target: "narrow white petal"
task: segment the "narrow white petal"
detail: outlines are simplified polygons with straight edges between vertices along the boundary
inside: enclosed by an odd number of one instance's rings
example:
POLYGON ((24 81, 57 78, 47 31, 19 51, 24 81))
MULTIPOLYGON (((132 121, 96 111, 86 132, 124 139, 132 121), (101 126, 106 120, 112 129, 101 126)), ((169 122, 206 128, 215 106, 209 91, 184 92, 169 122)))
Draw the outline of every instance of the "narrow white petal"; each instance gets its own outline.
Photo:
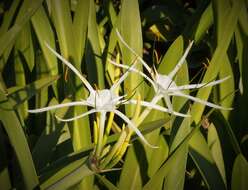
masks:
POLYGON ((177 96, 184 97, 194 101, 200 103, 204 105, 206 105, 210 107, 216 108, 217 109, 228 110, 232 110, 232 108, 227 108, 214 104, 213 103, 202 100, 199 98, 198 98, 188 95, 185 94, 180 92, 174 92, 176 93, 172 93, 172 95, 177 96))
POLYGON ((145 139, 143 135, 133 123, 129 118, 119 111, 117 110, 113 110, 113 112, 125 121, 128 125, 128 127, 130 127, 141 139, 144 143, 150 147, 155 148, 159 148, 156 146, 152 145, 145 139))
POLYGON ((81 74, 73 65, 59 54, 53 49, 45 42, 45 44, 50 51, 54 54, 65 64, 78 76, 90 92, 93 92, 94 90, 89 83, 81 74))
POLYGON ((207 83, 193 84, 180 86, 169 88, 170 91, 178 91, 182 90, 191 89, 202 88, 216 85, 225 81, 231 77, 229 76, 227 77, 226 77, 222 79, 214 81, 207 83))
POLYGON ((63 119, 59 117, 56 115, 54 116, 60 121, 67 122, 75 120, 86 116, 90 114, 95 113, 98 111, 94 109, 91 109, 91 110, 80 115, 76 116, 72 118, 67 119, 63 119))
MULTIPOLYGON (((177 116, 184 117, 192 117, 189 115, 184 114, 177 112, 173 111, 172 109, 171 113, 168 109, 158 105, 154 104, 150 103, 152 102, 140 101, 140 104, 143 106, 149 107, 149 108, 158 110, 159 111, 160 111, 173 114, 177 116)), ((125 104, 137 104, 137 100, 130 100, 124 103, 125 104)))
POLYGON ((153 72, 152 71, 145 61, 129 46, 125 41, 117 29, 116 30, 117 36, 118 36, 120 40, 137 58, 138 56, 138 58, 140 61, 142 63, 149 73, 153 72))
MULTIPOLYGON (((129 73, 129 70, 126 70, 128 71, 124 73, 121 77, 111 88, 112 91, 116 89, 127 77, 129 73)), ((134 69, 137 63, 136 61, 130 68, 129 66, 130 70, 131 72, 133 68, 134 69)))
POLYGON ((88 106, 88 103, 85 101, 75 101, 77 102, 72 102, 61 104, 50 106, 37 109, 29 110, 27 111, 30 113, 38 113, 47 111, 56 109, 65 107, 76 106, 82 105, 83 106, 88 106))
POLYGON ((147 75, 140 71, 134 68, 127 66, 128 65, 119 64, 109 59, 109 62, 114 65, 122 68, 127 69, 131 71, 135 72, 139 74, 147 80, 152 84, 155 91, 156 91, 156 86, 153 80, 148 77, 147 75))
POLYGON ((174 112, 173 109, 172 102, 171 104, 170 98, 167 94, 163 94, 165 95, 163 96, 165 101, 170 113, 174 112))
POLYGON ((185 52, 182 57, 181 57, 179 61, 175 67, 169 74, 168 76, 172 79, 173 79, 173 78, 180 68, 185 61, 186 58, 193 44, 193 40, 189 45, 185 51, 185 52))

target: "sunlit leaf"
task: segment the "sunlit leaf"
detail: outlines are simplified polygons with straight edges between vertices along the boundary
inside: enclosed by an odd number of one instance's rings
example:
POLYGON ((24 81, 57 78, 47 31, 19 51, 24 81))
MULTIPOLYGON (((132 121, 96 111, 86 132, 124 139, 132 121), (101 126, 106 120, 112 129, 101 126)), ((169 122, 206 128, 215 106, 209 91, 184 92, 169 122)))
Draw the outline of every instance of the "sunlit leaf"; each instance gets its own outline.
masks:
POLYGON ((233 190, 240 189, 238 190, 243 190, 247 189, 248 185, 247 176, 248 178, 248 163, 244 156, 241 154, 239 154, 236 158, 234 163, 232 177, 231 189, 233 190))
POLYGON ((6 97, 0 90, 0 98, 1 106, 3 107, 7 107, 11 108, 12 106, 12 110, 1 110, 0 118, 7 133, 11 144, 14 150, 18 160, 18 162, 20 166, 24 181, 26 189, 31 190, 35 188, 38 184, 38 178, 35 169, 30 151, 25 134, 24 135, 23 129, 13 109, 12 105, 8 102, 6 102, 6 97))

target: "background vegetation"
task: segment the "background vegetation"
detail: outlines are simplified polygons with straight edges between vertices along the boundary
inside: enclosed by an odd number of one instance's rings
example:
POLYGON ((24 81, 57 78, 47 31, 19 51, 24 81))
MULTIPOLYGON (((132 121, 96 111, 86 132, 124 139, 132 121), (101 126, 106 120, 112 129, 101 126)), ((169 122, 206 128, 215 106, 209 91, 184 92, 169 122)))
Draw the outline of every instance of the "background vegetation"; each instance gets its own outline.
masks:
MULTIPOLYGON (((85 0, 11 0, 5 0, 0 2, 0 157, 0 189, 65 189, 69 187, 73 189, 167 189, 225 189, 240 190, 248 188, 248 140, 247 116, 248 94, 248 0, 175 0, 139 0, 105 0, 101 1, 85 0), (108 63, 107 59, 114 57, 126 64, 131 64, 135 58, 130 51, 117 44, 116 27, 120 30, 125 40, 151 66, 158 68, 160 73, 167 74, 175 65, 182 55, 189 40, 194 40, 194 44, 184 65, 177 75, 177 84, 207 82, 230 75, 231 79, 213 88, 205 88, 191 93, 197 97, 214 102, 226 107, 233 107, 233 111, 222 111, 206 108, 202 105, 173 97, 173 107, 177 110, 188 110, 193 117, 183 119, 152 111, 139 128, 150 143, 158 145, 160 149, 153 149, 144 145, 133 136, 131 143, 121 160, 113 166, 122 169, 97 173, 89 168, 88 158, 94 146, 92 134, 93 117, 87 117, 68 123, 62 123, 55 120, 53 111, 39 114, 29 114, 26 110, 85 98, 87 94, 85 88, 70 70, 62 65, 57 59, 45 46, 44 41, 47 42, 86 76, 89 81, 100 89, 107 88, 119 77, 121 70, 108 63)), ((132 73, 120 90, 130 95, 134 90, 138 90, 142 98, 149 101, 153 93, 151 87, 137 75, 132 73)), ((57 115, 69 117, 86 111, 87 107, 75 107, 75 109, 59 109, 57 115)), ((126 106, 122 108, 128 117, 132 117, 135 106, 126 106)), ((114 143, 118 138, 118 132, 114 130, 108 138, 108 144, 114 143)), ((117 125, 122 125, 121 120, 115 119, 117 125)))

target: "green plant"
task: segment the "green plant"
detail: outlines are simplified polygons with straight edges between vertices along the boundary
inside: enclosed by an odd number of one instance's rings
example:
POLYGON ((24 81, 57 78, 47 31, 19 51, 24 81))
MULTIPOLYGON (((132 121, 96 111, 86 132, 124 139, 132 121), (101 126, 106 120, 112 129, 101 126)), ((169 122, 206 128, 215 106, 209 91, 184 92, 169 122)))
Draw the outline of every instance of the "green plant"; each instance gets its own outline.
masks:
POLYGON ((246 0, 178 1, 119 0, 115 1, 109 0, 98 1, 88 0, 48 0, 44 1, 15 0, 0 2, 0 121, 0 189, 138 189, 247 189, 247 150, 246 104, 248 100, 247 91, 247 68, 248 4, 246 0), (157 82, 162 86, 172 82, 174 88, 165 99, 157 95, 157 82), (194 101, 189 101, 174 92, 176 88, 183 88, 182 95, 194 101), (172 71, 178 72, 176 77, 171 76, 169 81, 163 79, 172 71), (195 40, 188 55, 187 42, 195 40), (35 110, 43 113, 31 114, 27 111, 35 110), (213 109, 222 107, 234 109, 221 110, 213 109), (200 87, 196 92, 190 87, 200 87), (208 104, 215 108, 204 107, 208 104), (199 86, 187 85, 193 83, 199 86), (163 80, 158 81, 159 75, 163 80))

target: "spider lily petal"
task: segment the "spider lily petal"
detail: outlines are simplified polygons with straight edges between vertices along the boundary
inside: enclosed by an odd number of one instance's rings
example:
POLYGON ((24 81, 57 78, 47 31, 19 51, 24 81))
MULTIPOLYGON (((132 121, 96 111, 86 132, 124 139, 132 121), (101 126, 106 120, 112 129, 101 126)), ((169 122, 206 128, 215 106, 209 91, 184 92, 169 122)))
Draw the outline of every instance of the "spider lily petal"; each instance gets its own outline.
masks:
POLYGON ((79 71, 68 61, 59 54, 53 49, 45 42, 45 44, 50 51, 54 54, 66 65, 80 78, 83 83, 87 88, 90 92, 93 92, 94 90, 87 80, 83 77, 79 71))
POLYGON ((156 86, 154 82, 153 83, 153 79, 152 81, 147 75, 140 71, 134 68, 127 66, 128 65, 119 64, 109 59, 109 62, 114 65, 118 67, 119 67, 130 70, 131 71, 135 72, 139 74, 147 80, 152 84, 155 89, 156 87, 156 86))
MULTIPOLYGON (((159 74, 155 69, 155 75, 151 75, 153 82, 150 81, 152 80, 147 80, 155 87, 154 89, 157 94, 163 94, 169 111, 173 113, 172 106, 169 96, 175 95, 176 96, 181 96, 203 104, 214 108, 227 110, 231 110, 233 108, 225 108, 206 101, 185 94, 179 91, 181 91, 181 90, 198 88, 212 86, 220 83, 223 82, 229 78, 230 77, 226 77, 222 79, 208 83, 197 84, 178 86, 176 84, 173 80, 173 78, 176 74, 184 62, 193 44, 193 40, 186 49, 183 55, 175 67, 169 74, 170 75, 163 75, 159 74)), ((134 50, 125 42, 123 38, 118 31, 116 31, 119 38, 122 43, 135 55, 136 55, 147 70, 149 72, 152 74, 152 70, 134 50)), ((145 73, 140 73, 139 71, 131 70, 138 73, 144 77, 145 78, 147 78, 142 75, 145 73)), ((129 66, 120 66, 124 68, 129 66)))
MULTIPOLYGON (((140 101, 140 103, 143 107, 144 106, 148 107, 152 109, 156 109, 156 110, 168 113, 168 112, 170 113, 169 109, 163 107, 156 104, 153 104, 149 102, 144 101, 140 101)), ((184 114, 178 112, 172 111, 173 114, 181 117, 191 117, 190 115, 184 114)), ((138 101, 136 100, 129 100, 124 103, 125 104, 137 104, 138 101)))
MULTIPOLYGON (((110 90, 114 91, 127 77, 129 73, 129 70, 127 70, 116 83, 114 83, 110 90)), ((136 62, 130 67, 129 68, 130 70, 134 69, 135 65, 136 67, 137 62, 136 62)), ((111 62, 113 61, 111 60, 110 60, 111 62)))
POLYGON ((203 88, 216 85, 221 83, 230 78, 230 76, 228 76, 224 78, 219 80, 213 81, 208 83, 192 84, 179 86, 175 87, 171 87, 170 90, 170 91, 174 91, 192 89, 203 88))
POLYGON ((98 112, 96 109, 92 109, 89 111, 74 117, 66 119, 61 118, 56 115, 54 116, 60 121, 67 122, 75 120, 86 116, 90 114, 98 112))
POLYGON ((61 104, 51 106, 47 107, 40 108, 38 109, 28 110, 29 113, 38 113, 47 111, 56 109, 65 107, 76 106, 82 105, 84 106, 88 106, 89 104, 85 101, 75 101, 77 102, 72 102, 61 104))
POLYGON ((152 145, 145 139, 143 135, 133 123, 129 118, 119 111, 118 110, 114 110, 113 112, 125 121, 128 125, 128 127, 130 127, 141 139, 144 143, 150 147, 155 148, 159 148, 156 146, 152 145))
POLYGON ((211 107, 224 110, 232 110, 232 108, 227 108, 214 104, 210 102, 205 101, 195 97, 188 95, 185 94, 181 92, 175 92, 171 94, 171 95, 183 97, 187 98, 194 101, 208 106, 211 107))
POLYGON ((150 74, 151 72, 152 74, 152 69, 150 69, 150 68, 144 60, 130 47, 125 41, 119 32, 117 28, 116 30, 117 36, 118 36, 120 40, 126 47, 127 48, 135 55, 144 66, 150 74))
POLYGON ((185 61, 186 58, 193 44, 193 41, 191 42, 190 43, 185 51, 185 52, 182 57, 181 57, 179 61, 175 67, 169 74, 168 76, 172 79, 173 79, 173 78, 180 68, 185 61))

